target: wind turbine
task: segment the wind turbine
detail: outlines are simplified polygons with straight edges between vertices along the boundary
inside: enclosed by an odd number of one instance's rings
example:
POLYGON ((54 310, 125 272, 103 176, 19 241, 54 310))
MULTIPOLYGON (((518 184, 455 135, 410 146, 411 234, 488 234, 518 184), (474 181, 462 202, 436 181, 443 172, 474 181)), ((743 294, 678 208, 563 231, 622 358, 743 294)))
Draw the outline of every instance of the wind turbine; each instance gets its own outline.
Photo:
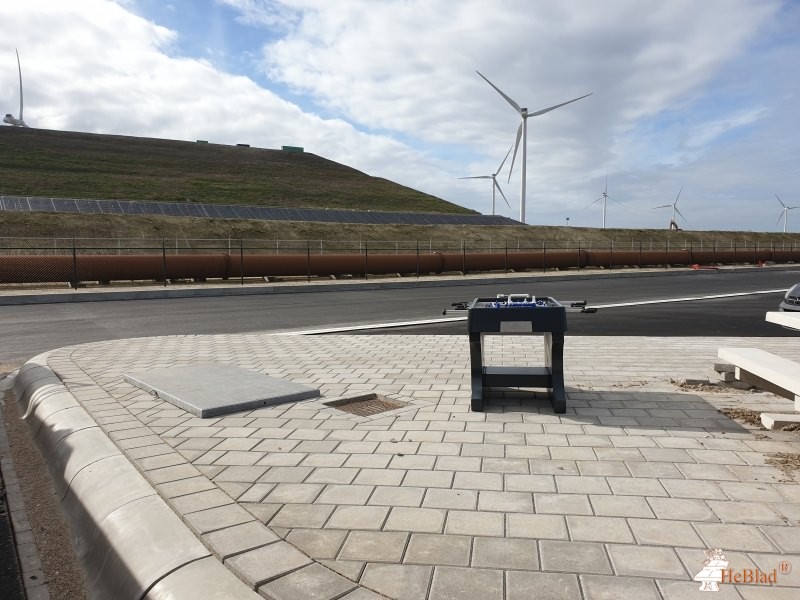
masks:
POLYGON ((18 64, 19 79, 20 99, 19 118, 15 118, 12 114, 8 113, 4 116, 3 122, 13 126, 22 127, 29 127, 23 120, 23 96, 22 81, 21 68, 18 51, 15 48, 18 64))
POLYGON ((492 215, 496 215, 495 206, 495 190, 499 192, 510 209, 511 207, 500 186, 496 180, 496 177, 500 172, 512 149, 511 146, 508 151, 496 172, 490 175, 462 177, 458 179, 492 179, 492 215))
POLYGON ((677 207, 677 203, 681 194, 683 186, 682 185, 675 200, 672 204, 662 205, 653 208, 656 209, 667 208, 672 207, 672 217, 669 225, 669 229, 679 229, 675 220, 676 214, 678 215, 686 221, 685 217, 682 214, 677 207))
POLYGON ((784 227, 783 232, 785 233, 787 232, 788 212, 794 209, 800 208, 800 206, 795 206, 789 207, 784 204, 777 194, 774 194, 780 203, 783 209, 776 224, 780 223, 781 219, 785 220, 784 221, 784 227))
POLYGON ((593 205, 601 200, 603 201, 603 209, 602 228, 605 229, 606 227, 606 209, 607 201, 609 197, 607 193, 607 175, 606 179, 604 191, 601 196, 588 205, 586 208, 587 209, 593 205))
POLYGON ((532 112, 529 112, 527 108, 522 107, 478 71, 475 72, 483 79, 509 103, 517 112, 521 118, 521 122, 517 132, 511 166, 509 172, 509 182, 521 138, 522 140, 522 156, 521 160, 522 166, 521 184, 520 205, 520 222, 525 223, 526 178, 527 146, 527 118, 532 117, 539 116, 556 109, 591 95, 591 93, 562 103, 532 112))

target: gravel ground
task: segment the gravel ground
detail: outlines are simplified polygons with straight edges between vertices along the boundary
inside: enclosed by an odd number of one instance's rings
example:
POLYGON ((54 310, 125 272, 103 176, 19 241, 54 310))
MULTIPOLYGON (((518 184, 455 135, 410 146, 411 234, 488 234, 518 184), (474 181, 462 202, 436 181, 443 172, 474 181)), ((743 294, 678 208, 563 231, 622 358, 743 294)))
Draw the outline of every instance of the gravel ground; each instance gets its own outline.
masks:
MULTIPOLYGON (((44 576, 51 598, 58 600, 78 600, 86 597, 84 575, 72 546, 70 529, 64 519, 53 485, 42 456, 33 441, 27 424, 20 418, 19 408, 12 391, 7 391, 2 398, 0 410, 8 435, 12 458, 23 497, 25 507, 41 562, 44 576)), ((8 366, 0 363, 0 376, 8 366)))

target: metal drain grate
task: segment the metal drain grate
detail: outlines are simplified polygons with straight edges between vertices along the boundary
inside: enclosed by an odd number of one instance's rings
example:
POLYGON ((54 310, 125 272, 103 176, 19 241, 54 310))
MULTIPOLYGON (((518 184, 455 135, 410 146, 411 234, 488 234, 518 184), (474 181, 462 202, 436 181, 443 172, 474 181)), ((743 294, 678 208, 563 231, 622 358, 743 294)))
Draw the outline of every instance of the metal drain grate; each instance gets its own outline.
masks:
POLYGON ((361 396, 348 398, 324 403, 326 405, 357 416, 370 416, 393 410, 407 406, 408 403, 390 399, 376 394, 368 394, 361 396))

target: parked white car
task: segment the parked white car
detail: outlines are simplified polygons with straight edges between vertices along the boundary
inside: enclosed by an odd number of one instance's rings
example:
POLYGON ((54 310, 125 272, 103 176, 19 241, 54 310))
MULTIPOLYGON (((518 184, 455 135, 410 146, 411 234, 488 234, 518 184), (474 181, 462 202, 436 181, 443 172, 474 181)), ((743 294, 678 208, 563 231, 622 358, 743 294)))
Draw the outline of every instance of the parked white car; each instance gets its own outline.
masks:
POLYGON ((783 301, 779 304, 779 310, 789 312, 800 312, 800 282, 788 290, 783 301))

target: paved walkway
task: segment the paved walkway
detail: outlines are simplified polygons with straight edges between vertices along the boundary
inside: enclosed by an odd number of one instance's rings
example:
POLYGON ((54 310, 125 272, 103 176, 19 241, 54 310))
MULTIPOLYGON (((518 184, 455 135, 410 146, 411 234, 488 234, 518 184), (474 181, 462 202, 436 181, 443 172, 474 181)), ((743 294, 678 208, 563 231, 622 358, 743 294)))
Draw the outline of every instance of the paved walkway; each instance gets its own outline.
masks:
MULTIPOLYGON (((336 599, 519 600, 533 598, 790 599, 800 595, 800 487, 792 474, 769 464, 771 453, 800 454, 798 432, 768 432, 734 422, 717 411, 722 407, 749 407, 777 412, 791 410, 791 402, 769 394, 681 387, 680 380, 708 378, 719 346, 757 346, 800 361, 798 338, 566 338, 567 414, 554 415, 546 398, 521 401, 512 390, 500 391, 484 413, 469 412, 469 352, 466 336, 299 336, 251 334, 128 339, 60 349, 31 361, 26 378, 45 382, 29 407, 32 415, 53 398, 56 404, 31 421, 38 438, 47 426, 54 430, 52 468, 63 471, 62 502, 78 528, 79 552, 88 565, 94 591, 111 589, 106 579, 113 573, 117 592, 137 590, 131 597, 165 598, 171 593, 209 598, 336 599), (201 420, 123 381, 125 372, 206 362, 225 363, 321 388, 322 398, 201 420), (777 571, 777 583, 722 584, 715 595, 704 593, 692 579, 703 567, 706 549, 722 549, 733 577, 777 571), (364 418, 347 413, 325 403, 370 392, 404 404, 399 408, 364 418), (56 373, 77 402, 56 393, 48 369, 56 373), (98 496, 113 496, 122 508, 101 511, 98 496), (88 444, 105 449, 90 460, 78 463, 88 444), (95 557, 98 538, 103 536, 112 550, 95 557), (113 462, 113 469, 94 481, 91 472, 113 462), (109 490, 123 482, 126 499, 109 490)), ((505 365, 541 363, 542 350, 535 337, 489 337, 488 362, 505 365)), ((22 376, 17 394, 36 394, 22 376)))

